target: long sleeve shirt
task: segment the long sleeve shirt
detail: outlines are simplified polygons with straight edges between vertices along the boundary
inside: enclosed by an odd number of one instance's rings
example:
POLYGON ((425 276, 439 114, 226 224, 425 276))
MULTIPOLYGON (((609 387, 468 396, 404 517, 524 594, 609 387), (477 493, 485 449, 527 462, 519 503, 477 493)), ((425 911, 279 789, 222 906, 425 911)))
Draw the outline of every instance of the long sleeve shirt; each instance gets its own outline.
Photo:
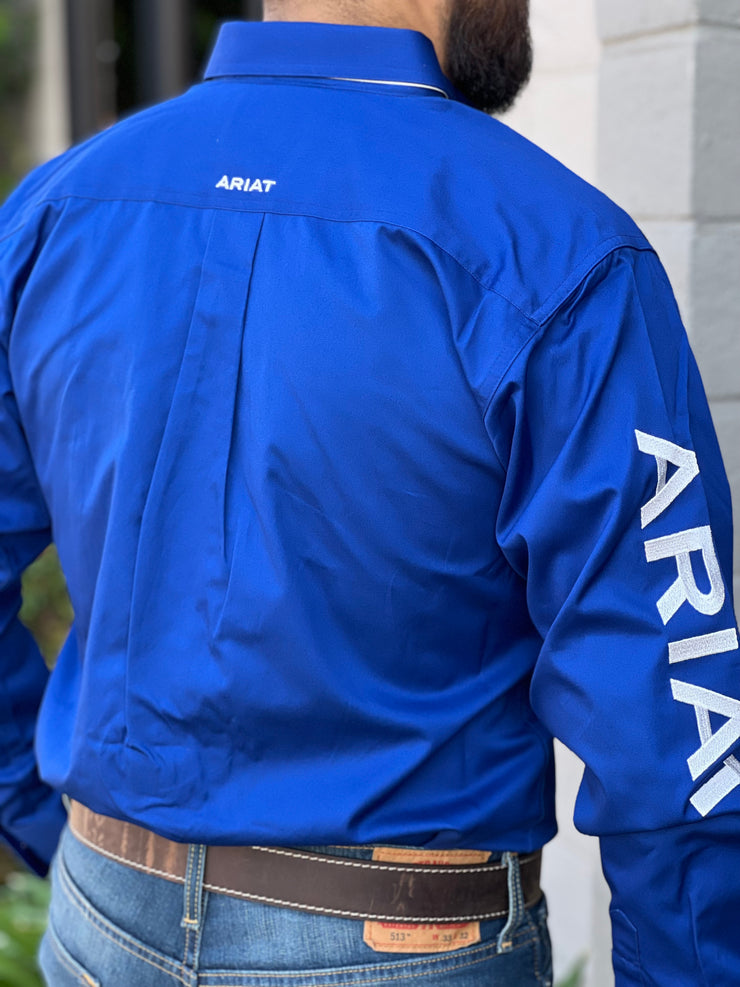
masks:
POLYGON ((701 383, 666 275, 642 233, 613 203, 507 127, 466 105, 439 69, 431 43, 414 32, 329 25, 240 23, 223 28, 204 80, 180 97, 128 119, 35 171, 0 210, 0 830, 33 867, 44 872, 64 820, 58 792, 182 842, 253 844, 376 843, 531 851, 555 834, 552 736, 560 738, 586 762, 574 818, 581 830, 600 836, 604 868, 613 892, 614 958, 618 987, 729 987, 740 979, 740 664, 733 606, 730 493, 701 383), (51 678, 18 618, 20 571, 54 538, 77 618, 51 678))

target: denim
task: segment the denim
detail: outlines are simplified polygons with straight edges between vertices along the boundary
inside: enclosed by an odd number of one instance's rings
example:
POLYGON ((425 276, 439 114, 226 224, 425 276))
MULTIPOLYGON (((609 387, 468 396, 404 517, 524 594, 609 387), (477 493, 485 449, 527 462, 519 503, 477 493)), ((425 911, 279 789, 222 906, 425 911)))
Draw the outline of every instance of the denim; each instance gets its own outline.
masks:
MULTIPOLYGON (((184 886, 115 862, 78 841, 66 828, 52 866, 52 895, 48 927, 40 948, 40 965, 48 987, 84 984, 88 987, 160 987, 177 984, 208 987, 346 987, 364 984, 424 985, 430 987, 552 987, 551 958, 545 898, 531 910, 523 909, 516 859, 510 870, 510 913, 503 919, 481 923, 482 942, 451 953, 436 955, 389 954, 372 951, 363 941, 363 922, 323 916, 245 901, 202 889, 203 847, 191 846, 188 878, 184 886)), ((326 852, 370 857, 368 848, 321 848, 326 852)))

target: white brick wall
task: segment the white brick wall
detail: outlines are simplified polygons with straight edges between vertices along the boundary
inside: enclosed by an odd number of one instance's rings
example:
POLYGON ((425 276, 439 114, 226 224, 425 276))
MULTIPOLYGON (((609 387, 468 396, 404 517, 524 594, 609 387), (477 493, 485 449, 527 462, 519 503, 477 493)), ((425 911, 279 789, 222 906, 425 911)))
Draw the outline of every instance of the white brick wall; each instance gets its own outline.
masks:
POLYGON ((598 185, 639 220, 672 217, 688 217, 692 211, 693 173, 693 129, 691 125, 696 68, 693 36, 691 31, 683 30, 662 34, 654 33, 613 42, 605 47, 600 72, 600 108, 598 124, 598 185))
POLYGON ((620 0, 596 0, 598 26, 601 39, 608 42, 620 38, 643 36, 654 32, 662 34, 666 31, 695 26, 699 23, 740 27, 740 8, 736 0, 620 0))
POLYGON ((725 27, 702 28, 699 36, 697 66, 697 94, 694 119, 696 154, 693 188, 695 227, 692 249, 692 274, 690 308, 687 316, 693 345, 704 379, 733 492, 735 523, 735 598, 737 611, 740 588, 740 0, 704 0, 717 22, 723 14, 725 27))
POLYGON ((532 28, 535 50, 535 70, 530 84, 513 109, 504 119, 507 123, 536 142, 588 181, 594 183, 596 179, 596 149, 595 133, 598 100, 597 77, 600 49, 592 0, 531 0, 532 28))
POLYGON ((68 147, 71 139, 69 130, 67 69, 65 40, 66 36, 66 20, 63 0, 37 0, 39 40, 36 69, 29 118, 31 130, 30 138, 33 157, 35 161, 41 162, 57 155, 68 147))

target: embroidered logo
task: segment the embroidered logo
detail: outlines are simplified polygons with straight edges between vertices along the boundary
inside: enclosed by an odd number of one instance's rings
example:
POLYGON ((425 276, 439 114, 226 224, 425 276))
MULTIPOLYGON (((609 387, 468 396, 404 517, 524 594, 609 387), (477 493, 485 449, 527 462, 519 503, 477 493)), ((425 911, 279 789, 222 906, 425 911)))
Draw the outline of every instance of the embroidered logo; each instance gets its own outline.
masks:
POLYGON ((222 188, 231 191, 269 193, 273 187, 277 184, 276 180, 264 179, 234 176, 230 178, 224 174, 221 179, 216 183, 216 188, 222 188))
MULTIPOLYGON (((687 761, 693 782, 708 772, 714 770, 689 800, 701 816, 706 816, 731 792, 740 785, 740 761, 730 752, 740 737, 740 701, 689 682, 671 678, 671 688, 674 701, 694 707, 701 746, 687 761), (725 723, 715 731, 709 714, 725 719, 725 723)), ((676 569, 676 578, 656 603, 663 624, 667 625, 686 603, 699 615, 709 617, 717 615, 724 605, 726 593, 710 526, 706 525, 647 540, 644 546, 647 563, 672 559, 676 569), (699 588, 694 571, 694 563, 702 572, 705 591, 699 588)), ((635 430, 639 452, 655 458, 657 473, 656 494, 641 508, 641 523, 644 531, 674 503, 701 473, 695 453, 664 439, 635 430), (676 468, 668 478, 668 464, 676 468)), ((674 665, 737 650, 739 645, 736 628, 732 626, 669 642, 668 663, 674 665)))

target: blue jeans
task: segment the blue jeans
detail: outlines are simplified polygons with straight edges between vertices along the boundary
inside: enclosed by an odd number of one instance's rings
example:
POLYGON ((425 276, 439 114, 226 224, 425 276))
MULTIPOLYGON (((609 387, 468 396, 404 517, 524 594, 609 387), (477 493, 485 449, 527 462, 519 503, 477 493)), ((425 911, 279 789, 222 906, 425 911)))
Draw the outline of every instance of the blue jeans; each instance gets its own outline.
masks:
MULTIPOLYGON (((110 987, 338 987, 361 985, 408 987, 551 987, 551 958, 544 899, 529 912, 520 906, 514 871, 510 918, 481 923, 481 942, 453 952, 429 955, 376 952, 363 942, 363 922, 259 904, 204 890, 196 846, 191 850, 192 870, 184 886, 115 862, 78 841, 66 828, 52 867, 53 888, 48 927, 40 948, 40 964, 48 987, 75 985, 110 987)), ((370 856, 371 852, 361 847, 348 852, 356 856, 370 856)))

